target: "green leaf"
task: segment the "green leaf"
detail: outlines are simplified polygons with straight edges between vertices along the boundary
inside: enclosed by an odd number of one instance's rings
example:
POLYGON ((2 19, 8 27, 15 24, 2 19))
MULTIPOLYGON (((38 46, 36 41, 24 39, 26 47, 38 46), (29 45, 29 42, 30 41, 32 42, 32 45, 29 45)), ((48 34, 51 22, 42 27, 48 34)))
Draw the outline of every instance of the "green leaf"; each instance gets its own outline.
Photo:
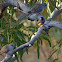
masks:
POLYGON ((56 44, 52 46, 53 51, 54 49, 58 44, 57 42, 56 44))
POLYGON ((35 32, 35 30, 31 29, 27 29, 30 31, 35 32))
POLYGON ((28 48, 26 46, 26 51, 28 55, 28 48))
POLYGON ((57 8, 56 6, 53 1, 54 0, 50 0, 53 6, 59 10, 58 6, 57 8))
POLYGON ((22 50, 18 52, 18 53, 20 57, 21 62, 23 62, 22 58, 23 54, 23 48, 22 50))
POLYGON ((47 12, 51 18, 51 11, 49 7, 49 2, 47 2, 47 12))
POLYGON ((41 41, 41 47, 42 45, 42 39, 41 41))
POLYGON ((58 49, 56 49, 49 57, 48 59, 50 59, 52 55, 58 51, 58 49))
POLYGON ((39 46, 37 46, 37 50, 38 60, 39 58, 39 46))
POLYGON ((21 34, 17 34, 17 36, 19 39, 23 44, 26 43, 25 39, 23 34, 19 35, 21 34))
POLYGON ((56 58, 52 61, 54 62, 58 61, 58 58, 56 58))
POLYGON ((15 55, 17 62, 19 62, 18 55, 19 54, 15 54, 15 55))
POLYGON ((49 39, 48 42, 51 48, 51 43, 49 39))
POLYGON ((37 52, 38 58, 39 60, 39 54, 40 56, 39 51, 40 41, 41 40, 37 39, 37 52))
POLYGON ((60 48, 62 45, 62 41, 59 45, 60 48))
POLYGON ((43 36, 42 36, 44 39, 48 41, 50 47, 51 47, 51 43, 49 39, 47 38, 49 37, 43 36))
POLYGON ((23 44, 15 34, 14 39, 14 40, 17 46, 19 46, 23 44))
POLYGON ((7 34, 8 42, 9 44, 9 33, 7 29, 7 34))

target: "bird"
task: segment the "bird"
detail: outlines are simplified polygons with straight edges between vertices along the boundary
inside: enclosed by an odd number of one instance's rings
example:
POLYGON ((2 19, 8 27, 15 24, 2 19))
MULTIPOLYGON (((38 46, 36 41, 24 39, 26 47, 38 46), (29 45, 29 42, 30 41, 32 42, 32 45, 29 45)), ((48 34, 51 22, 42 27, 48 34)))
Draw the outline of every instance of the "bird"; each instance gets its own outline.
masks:
POLYGON ((42 5, 40 2, 36 2, 36 3, 33 7, 31 11, 33 13, 38 13, 43 12, 43 11, 47 5, 46 3, 42 3, 42 5))
POLYGON ((34 20, 38 21, 38 24, 39 26, 44 24, 46 20, 45 17, 40 14, 36 13, 33 13, 35 14, 30 14, 32 15, 28 16, 28 20, 34 21, 34 20))
POLYGON ((25 14, 27 14, 32 11, 31 10, 27 5, 28 4, 26 4, 22 1, 18 0, 17 5, 18 10, 25 14))
POLYGON ((43 17, 42 15, 41 20, 38 21, 38 24, 39 26, 44 24, 46 20, 45 17, 43 17))
POLYGON ((39 16, 43 16, 39 13, 43 12, 44 8, 48 5, 46 3, 42 3, 42 4, 38 2, 33 6, 33 7, 31 11, 31 14, 28 16, 28 20, 35 21, 33 20, 37 20, 38 21, 41 17, 39 16))
POLYGON ((0 53, 1 54, 5 53, 6 54, 11 51, 13 51, 13 50, 15 46, 15 44, 13 43, 9 43, 11 44, 8 44, 4 46, 1 48, 0 53))
MULTIPOLYGON (((43 12, 43 11, 47 5, 46 3, 42 3, 42 5, 40 2, 36 2, 36 3, 32 8, 31 10, 25 3, 21 1, 21 2, 18 0, 17 4, 19 4, 17 6, 22 13, 23 11, 23 14, 22 14, 20 19, 22 20, 22 19, 26 18, 27 15, 28 19, 28 20, 32 21, 36 20, 37 21, 41 20, 39 21, 43 20, 42 19, 40 19, 44 17, 39 13, 43 12)), ((17 20, 17 22, 20 22, 20 20, 17 20)))
POLYGON ((29 14, 33 13, 37 13, 42 12, 47 5, 46 3, 42 3, 42 5, 40 2, 36 2, 36 3, 32 8, 31 10, 23 1, 20 1, 18 0, 17 4, 17 8, 22 12, 26 14, 27 14, 31 13, 29 14))

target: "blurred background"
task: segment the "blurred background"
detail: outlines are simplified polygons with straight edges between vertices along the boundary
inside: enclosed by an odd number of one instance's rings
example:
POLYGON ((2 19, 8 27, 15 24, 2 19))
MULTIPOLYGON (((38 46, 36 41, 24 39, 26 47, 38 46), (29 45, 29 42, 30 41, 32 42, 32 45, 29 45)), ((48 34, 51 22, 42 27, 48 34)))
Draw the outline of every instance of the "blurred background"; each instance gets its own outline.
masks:
MULTIPOLYGON (((18 53, 15 54, 15 58, 16 56, 17 60, 13 62, 62 62, 62 30, 55 28, 51 28, 49 31, 49 36, 46 35, 44 31, 39 37, 34 44, 35 45, 29 48, 30 49, 26 48, 26 51, 23 55, 23 50, 18 52, 18 53)), ((1 48, 1 47, 7 44, 12 43, 12 42, 16 44, 15 48, 16 48, 21 45, 27 43, 25 42, 29 42, 32 35, 36 32, 37 32, 37 31, 39 27, 37 24, 37 21, 31 21, 26 19, 28 18, 23 19, 19 24, 15 21, 23 14, 17 10, 14 9, 14 7, 9 7, 8 6, 7 11, 4 15, 0 20, 0 50, 1 48)), ((27 4, 28 4, 28 5, 31 9, 35 3, 38 1, 42 3, 43 1, 43 3, 47 3, 47 6, 41 14, 46 18, 46 21, 48 17, 51 17, 51 13, 53 12, 56 7, 57 9, 57 7, 61 2, 61 0, 21 0, 24 2, 27 4)), ((53 20, 51 21, 55 21, 54 20, 62 23, 62 13, 59 15, 53 20)), ((3 55, 0 55, 0 59, 1 61, 4 57, 3 55)), ((0 5, 3 1, 5 0, 0 0, 0 5)))

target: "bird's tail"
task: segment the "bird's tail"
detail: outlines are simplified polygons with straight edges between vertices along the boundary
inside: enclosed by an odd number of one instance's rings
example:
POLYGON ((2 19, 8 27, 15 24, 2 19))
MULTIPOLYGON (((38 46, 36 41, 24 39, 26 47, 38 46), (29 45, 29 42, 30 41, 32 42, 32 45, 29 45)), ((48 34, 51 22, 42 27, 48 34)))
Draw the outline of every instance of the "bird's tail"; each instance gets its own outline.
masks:
POLYGON ((27 14, 23 13, 19 18, 17 21, 19 24, 21 21, 22 20, 25 18, 26 18, 27 14))
POLYGON ((0 55, 2 55, 2 52, 0 50, 0 55))
POLYGON ((3 58, 4 56, 4 55, 0 50, 0 54, 3 58))

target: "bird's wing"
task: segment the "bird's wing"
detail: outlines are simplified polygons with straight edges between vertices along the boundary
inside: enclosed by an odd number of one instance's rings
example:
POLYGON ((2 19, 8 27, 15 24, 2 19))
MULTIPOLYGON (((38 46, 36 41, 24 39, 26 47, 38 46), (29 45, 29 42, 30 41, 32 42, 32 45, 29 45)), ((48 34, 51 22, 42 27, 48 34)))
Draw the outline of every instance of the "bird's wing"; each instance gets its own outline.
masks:
POLYGON ((38 20, 38 15, 40 14, 36 13, 33 13, 28 16, 28 20, 35 21, 33 20, 38 20))
POLYGON ((31 11, 35 13, 40 12, 39 8, 40 10, 39 6, 40 7, 41 4, 39 2, 37 3, 33 6, 33 7, 31 11))
POLYGON ((38 13, 43 11, 46 6, 46 3, 42 3, 42 4, 38 2, 38 3, 35 4, 32 9, 31 12, 38 13))
POLYGON ((20 23, 21 21, 22 20, 26 18, 26 16, 30 15, 28 14, 23 13, 18 19, 17 22, 20 23))
POLYGON ((22 10, 20 11, 26 14, 32 10, 23 2, 18 0, 17 5, 17 7, 20 9, 18 10, 22 10))
POLYGON ((6 53, 10 50, 9 49, 8 45, 5 45, 3 48, 2 46, 1 53, 6 53))

